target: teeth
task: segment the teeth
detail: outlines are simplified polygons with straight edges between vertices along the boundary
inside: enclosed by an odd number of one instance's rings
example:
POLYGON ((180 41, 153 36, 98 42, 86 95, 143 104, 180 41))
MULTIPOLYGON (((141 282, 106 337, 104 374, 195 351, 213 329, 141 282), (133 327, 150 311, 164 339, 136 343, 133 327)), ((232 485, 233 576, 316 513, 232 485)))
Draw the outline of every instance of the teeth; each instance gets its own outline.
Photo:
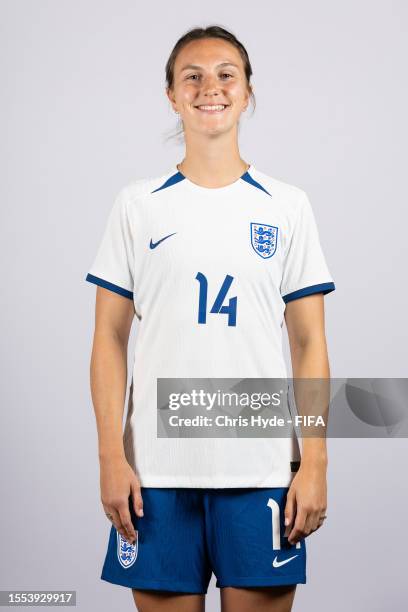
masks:
POLYGON ((202 105, 204 106, 200 106, 197 108, 204 110, 222 110, 224 109, 226 105, 202 105))

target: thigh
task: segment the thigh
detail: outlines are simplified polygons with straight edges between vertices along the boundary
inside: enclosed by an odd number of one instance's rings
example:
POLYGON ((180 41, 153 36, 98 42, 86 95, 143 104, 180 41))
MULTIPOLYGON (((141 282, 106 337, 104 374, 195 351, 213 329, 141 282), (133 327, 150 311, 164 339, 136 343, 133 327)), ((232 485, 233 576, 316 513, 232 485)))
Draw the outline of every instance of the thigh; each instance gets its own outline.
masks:
POLYGON ((132 591, 135 604, 138 612, 204 612, 205 608, 205 595, 193 594, 186 594, 166 592, 161 592, 145 590, 139 590, 133 589, 132 591))
POLYGON ((215 489, 207 493, 205 500, 207 533, 207 542, 212 566, 217 579, 216 587, 240 587, 244 588, 286 586, 306 582, 306 547, 304 538, 297 545, 291 545, 285 535, 284 514, 288 487, 278 488, 253 488, 215 489))
POLYGON ((285 586, 246 588, 225 587, 221 589, 221 612, 252 612, 255 610, 258 612, 291 612, 296 589, 296 585, 285 586))
POLYGON ((102 571, 101 579, 116 584, 138 590, 157 591, 159 599, 161 591, 177 594, 206 594, 211 575, 211 568, 208 560, 205 537, 205 524, 202 494, 195 489, 167 488, 141 488, 144 506, 144 517, 137 517, 130 502, 129 505, 131 518, 136 531, 136 543, 131 545, 125 541, 112 524, 106 556, 102 571))

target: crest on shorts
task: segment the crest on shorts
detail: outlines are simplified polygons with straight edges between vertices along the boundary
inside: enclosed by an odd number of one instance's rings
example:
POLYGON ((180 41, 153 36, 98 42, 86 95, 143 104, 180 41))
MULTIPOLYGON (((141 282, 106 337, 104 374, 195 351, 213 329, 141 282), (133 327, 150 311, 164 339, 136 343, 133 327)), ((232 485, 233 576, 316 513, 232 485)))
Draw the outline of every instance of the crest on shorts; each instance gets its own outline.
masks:
POLYGON ((133 565, 137 557, 138 549, 138 531, 136 531, 136 537, 135 544, 131 544, 126 541, 117 530, 117 556, 119 561, 123 568, 127 569, 133 565))
POLYGON ((257 254, 264 259, 272 257, 276 251, 278 232, 278 227, 266 224, 251 222, 250 226, 251 242, 252 246, 257 254))

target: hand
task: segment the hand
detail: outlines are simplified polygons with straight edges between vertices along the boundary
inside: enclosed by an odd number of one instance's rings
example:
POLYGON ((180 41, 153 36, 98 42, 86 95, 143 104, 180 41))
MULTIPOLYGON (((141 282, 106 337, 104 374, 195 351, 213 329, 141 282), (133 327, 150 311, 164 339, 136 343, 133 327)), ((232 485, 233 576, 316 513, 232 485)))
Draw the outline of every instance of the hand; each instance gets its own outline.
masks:
POLYGON ((129 495, 132 495, 133 505, 135 512, 139 517, 143 517, 143 502, 140 489, 140 481, 133 470, 128 463, 125 458, 107 458, 100 461, 100 477, 101 499, 104 510, 119 533, 130 543, 135 543, 136 539, 136 533, 131 518, 129 507, 129 495))
POLYGON ((327 506, 327 493, 326 470, 325 465, 311 462, 312 463, 301 464, 299 470, 293 479, 288 492, 285 510, 285 526, 286 524, 285 536, 288 535, 288 540, 290 544, 295 544, 301 539, 309 535, 320 527, 323 523, 327 506))

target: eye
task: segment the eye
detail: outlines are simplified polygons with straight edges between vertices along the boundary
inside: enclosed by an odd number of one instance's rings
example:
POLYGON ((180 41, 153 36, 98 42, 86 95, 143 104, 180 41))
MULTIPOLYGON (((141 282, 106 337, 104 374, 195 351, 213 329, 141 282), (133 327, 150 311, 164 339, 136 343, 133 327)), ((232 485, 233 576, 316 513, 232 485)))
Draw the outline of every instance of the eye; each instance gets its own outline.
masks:
POLYGON ((223 77, 225 76, 233 78, 231 77, 234 76, 228 73, 222 73, 221 76, 223 77))
POLYGON ((192 79, 192 77, 196 77, 200 75, 194 74, 190 75, 186 78, 188 79, 192 79))

